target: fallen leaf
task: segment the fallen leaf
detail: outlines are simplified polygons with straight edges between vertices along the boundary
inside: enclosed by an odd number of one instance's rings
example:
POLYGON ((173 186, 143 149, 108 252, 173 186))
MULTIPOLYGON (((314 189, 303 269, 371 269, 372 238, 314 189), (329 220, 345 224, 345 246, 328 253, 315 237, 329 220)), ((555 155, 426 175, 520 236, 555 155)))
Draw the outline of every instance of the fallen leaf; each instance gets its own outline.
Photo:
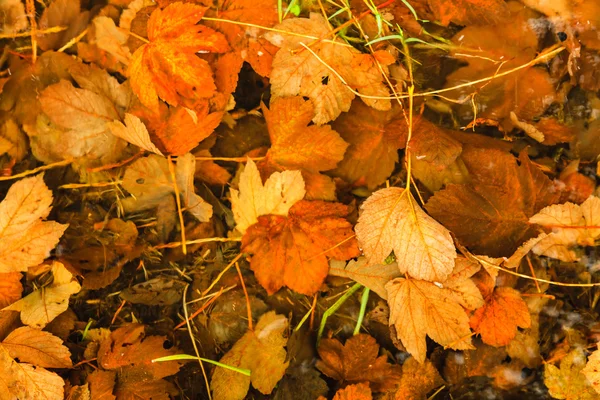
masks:
POLYGON ((484 306, 476 310, 470 319, 470 324, 474 331, 480 334, 484 343, 498 347, 507 345, 513 340, 517 332, 517 327, 526 328, 530 328, 531 320, 529 310, 526 303, 522 299, 520 292, 514 289, 506 287, 497 287, 490 296, 486 297, 484 306))
POLYGON ((6 350, 0 345, 0 375, 3 377, 0 380, 0 391, 5 399, 31 399, 54 400, 64 400, 64 388, 65 382, 60 376, 41 367, 25 363, 19 363, 12 359, 6 350))
POLYGON ((425 362, 427 349, 426 342, 426 335, 439 344, 455 349, 472 349, 469 319, 461 305, 453 299, 451 293, 430 282, 413 279, 396 278, 385 285, 388 292, 388 302, 390 306, 390 325, 394 325, 398 336, 409 353, 420 363, 425 362))
POLYGON ((175 304, 181 301, 183 291, 185 284, 181 281, 162 277, 148 280, 125 289, 119 295, 121 298, 134 304, 143 304, 153 306, 167 306, 175 304))
POLYGON ((18 359, 23 362, 46 368, 70 368, 73 366, 69 349, 64 345, 62 340, 50 333, 24 326, 13 331, 2 341, 1 345, 9 354, 13 358, 18 359))
POLYGON ((505 21, 509 15, 508 8, 503 0, 462 0, 448 1, 426 0, 438 20, 445 26, 452 22, 458 25, 483 25, 494 24, 501 21, 505 21))
MULTIPOLYGON (((349 110, 355 95, 349 88, 354 88, 361 94, 373 96, 390 96, 377 64, 369 55, 362 54, 337 38, 323 40, 314 44, 315 39, 329 37, 329 27, 326 20, 320 14, 311 13, 309 18, 297 18, 287 19, 275 27, 273 32, 269 32, 264 36, 273 44, 281 47, 275 56, 270 80, 272 99, 299 95, 309 97, 312 101, 315 108, 315 114, 312 120, 319 125, 335 119, 343 112, 349 110), (310 52, 303 45, 310 45, 310 52), (315 53, 320 59, 314 56, 311 51, 315 53), (332 74, 331 68, 337 72, 332 74)), ((390 99, 385 100, 361 98, 369 106, 383 111, 391 108, 390 99)), ((384 72, 388 69, 385 65, 380 65, 384 72)))
POLYGON ((343 261, 335 260, 330 261, 329 275, 349 278, 359 283, 373 291, 382 298, 387 300, 387 292, 385 288, 386 283, 395 278, 399 277, 401 274, 396 262, 388 264, 368 264, 365 257, 360 257, 356 260, 351 260, 347 263, 343 261))
POLYGON ((222 53, 228 50, 229 46, 224 36, 210 28, 196 24, 204 15, 206 8, 194 4, 177 2, 169 5, 163 10, 157 8, 152 14, 148 22, 148 43, 138 48, 134 53, 128 70, 132 89, 144 105, 156 113, 159 113, 159 98, 174 106, 185 104, 189 100, 212 97, 216 89, 210 66, 206 61, 196 56, 197 51, 222 53))
POLYGON ((479 377, 483 376, 492 377, 495 369, 506 359, 507 353, 505 347, 494 347, 479 343, 474 350, 470 350, 459 352, 450 352, 445 361, 443 375, 447 382, 451 384, 457 384, 471 377, 479 377))
POLYGON ((29 25, 28 20, 25 14, 25 8, 23 3, 19 0, 8 0, 1 3, 0 6, 0 14, 4 16, 1 30, 4 34, 9 35, 13 34, 26 29, 29 25))
POLYGON ((251 376, 242 375, 237 372, 220 367, 215 368, 211 381, 211 387, 215 400, 241 400, 245 398, 251 384, 255 388, 265 395, 269 395, 284 375, 289 363, 286 359, 286 349, 287 339, 284 335, 288 326, 288 319, 281 315, 277 315, 273 310, 262 316, 253 331, 249 331, 220 359, 221 363, 239 368, 251 370, 251 376))
POLYGON ((15 121, 6 114, 4 114, 0 123, 0 155, 6 154, 17 162, 23 160, 27 155, 29 148, 27 138, 15 121))
POLYGON ((477 254, 485 254, 493 257, 510 256, 525 241, 535 236, 536 232, 529 222, 529 218, 545 206, 559 200, 560 192, 548 178, 532 163, 523 151, 520 156, 521 165, 517 165, 517 159, 510 154, 499 150, 485 149, 478 149, 468 146, 461 155, 470 173, 471 183, 460 185, 452 184, 434 194, 426 204, 427 211, 453 233, 463 245, 468 247, 477 254))
POLYGON ((60 238, 68 226, 52 221, 44 221, 51 211, 52 193, 44 182, 42 173, 33 177, 25 178, 14 183, 8 191, 5 198, 0 204, 0 273, 26 271, 28 267, 40 264, 49 255, 51 250, 57 245, 60 238))
POLYGON ((420 363, 413 357, 406 360, 402 366, 402 377, 400 382, 399 389, 395 394, 395 399, 400 400, 423 400, 427 399, 427 394, 445 383, 432 362, 426 359, 424 363, 420 363))
POLYGON ((358 334, 348 339, 343 346, 337 339, 322 339, 319 345, 318 352, 321 359, 317 361, 316 367, 326 375, 342 383, 369 383, 372 390, 376 392, 384 392, 394 389, 400 381, 400 367, 387 363, 387 355, 379 356, 379 346, 374 338, 366 334, 358 334))
POLYGON ((43 328, 57 316, 63 312, 68 308, 70 296, 80 291, 82 286, 75 280, 70 272, 60 262, 52 261, 51 270, 54 279, 49 286, 38 289, 8 307, 3 309, 7 310, 20 311, 23 324, 39 329, 43 328))
POLYGON ((87 377, 87 381, 89 385, 91 394, 93 399, 108 400, 115 400, 116 398, 113 393, 114 389, 116 376, 116 372, 112 371, 107 371, 99 369, 93 372, 87 377))
POLYGON ((600 199, 595 196, 591 196, 580 205, 569 203, 548 206, 530 218, 530 222, 546 228, 550 233, 542 237, 532 249, 535 254, 546 256, 569 262, 576 261, 581 257, 572 249, 576 246, 593 246, 600 235, 600 213, 600 199), (586 228, 588 226, 595 228, 586 228))
POLYGON ((195 156, 190 153, 178 157, 176 162, 175 171, 177 184, 187 211, 191 213, 199 222, 208 222, 211 218, 213 214, 213 207, 201 197, 195 193, 194 179, 196 168, 196 161, 195 156))
POLYGON ((58 50, 86 29, 90 16, 90 11, 81 11, 80 2, 76 0, 55 0, 45 9, 38 23, 38 29, 45 30, 52 27, 66 27, 67 29, 59 32, 40 35, 36 38, 39 47, 43 50, 58 50))
POLYGON ((21 298, 21 294, 23 289, 21 282, 22 274, 19 272, 8 272, 6 273, 0 273, 0 309, 5 307, 13 303, 21 298))
POLYGON ((456 256, 456 251, 449 231, 428 215, 420 208, 411 194, 403 189, 393 187, 380 190, 371 195, 361 206, 361 213, 355 228, 356 235, 360 245, 369 263, 381 263, 394 251, 400 271, 418 279, 443 282, 449 275, 454 267, 454 260, 456 256))
POLYGON ((97 46, 98 54, 102 51, 113 57, 117 61, 125 66, 129 65, 132 56, 129 48, 127 42, 130 33, 126 30, 116 26, 114 20, 106 16, 97 16, 92 22, 90 29, 91 38, 88 38, 89 44, 97 46))
MULTIPOLYGON (((313 182, 321 171, 331 170, 342 160, 348 144, 328 125, 308 125, 313 117, 313 106, 312 101, 297 97, 279 98, 271 102, 270 110, 263 104, 263 113, 265 117, 271 141, 271 146, 267 152, 265 162, 267 170, 298 170, 302 172, 306 184, 307 200, 335 200, 335 186, 331 183, 331 191, 324 193, 318 191, 313 182)), ((319 179, 331 179, 321 175, 319 179)))
POLYGON ((300 171, 286 171, 273 173, 266 181, 264 185, 256 165, 252 160, 248 160, 245 169, 240 175, 239 190, 231 189, 231 201, 237 230, 243 235, 249 227, 258 222, 258 217, 268 214, 286 216, 293 205, 304 198, 305 192, 305 186, 300 171))
POLYGON ((589 381, 596 392, 600 393, 600 351, 596 350, 592 354, 588 356, 588 360, 585 367, 582 369, 582 373, 586 376, 587 380, 589 381))
POLYGON ((162 152, 152 143, 150 136, 143 122, 137 117, 131 114, 126 113, 124 119, 125 125, 118 120, 106 123, 108 128, 112 134, 142 149, 163 156, 162 152))
POLYGON ((344 388, 337 391, 332 400, 372 400, 372 393, 371 389, 368 384, 362 383, 355 384, 349 385, 344 388))
POLYGON ((297 398, 297 400, 312 400, 322 395, 326 395, 328 391, 328 387, 321 374, 315 368, 306 368, 301 366, 296 368, 288 368, 284 377, 277 385, 277 390, 272 400, 284 400, 292 398, 297 398))
POLYGON ((331 125, 339 133, 343 140, 350 144, 344 155, 343 159, 331 173, 346 180, 356 186, 364 185, 371 190, 382 184, 392 173, 398 160, 398 149, 405 147, 405 139, 401 128, 406 125, 402 115, 398 115, 398 109, 387 111, 379 111, 369 107, 359 100, 354 100, 349 111, 340 115, 331 125))
POLYGON ((250 265, 259 283, 271 294, 277 292, 281 287, 286 286, 299 293, 312 295, 319 290, 328 273, 328 258, 343 260, 357 257, 360 253, 349 222, 344 218, 348 213, 348 207, 339 203, 330 203, 319 201, 299 201, 289 209, 288 217, 270 214, 258 217, 258 222, 248 228, 242 239, 242 251, 252 254, 250 265))
POLYGON ((551 396, 556 399, 575 400, 588 400, 597 399, 597 394, 594 388, 587 379, 583 372, 586 363, 585 354, 581 348, 575 348, 560 360, 560 368, 552 364, 546 364, 544 370, 544 382, 551 396))
POLYGON ((455 266, 451 274, 443 283, 443 289, 449 294, 451 298, 466 309, 473 310, 480 308, 484 305, 484 300, 481 293, 475 283, 470 278, 480 270, 481 266, 479 263, 461 256, 455 259, 455 266))

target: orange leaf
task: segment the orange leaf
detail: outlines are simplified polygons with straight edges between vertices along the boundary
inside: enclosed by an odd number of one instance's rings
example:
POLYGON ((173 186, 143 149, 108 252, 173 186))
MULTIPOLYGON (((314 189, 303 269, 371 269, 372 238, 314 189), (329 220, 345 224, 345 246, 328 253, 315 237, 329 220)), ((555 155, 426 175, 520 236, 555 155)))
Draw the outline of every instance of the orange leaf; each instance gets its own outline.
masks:
POLYGON ((0 309, 5 307, 20 299, 23 288, 21 282, 20 282, 22 275, 20 272, 8 272, 4 273, 0 273, 0 309))
POLYGON ((475 311, 470 320, 471 327, 480 334, 484 343, 497 347, 507 345, 515 336, 517 332, 517 327, 526 328, 530 327, 531 321, 530 314, 527 305, 521 297, 520 292, 514 289, 506 287, 497 287, 491 295, 486 298, 486 304, 482 307, 475 311))
POLYGON ((337 203, 299 201, 290 209, 287 217, 276 215, 258 216, 258 222, 248 228, 242 239, 242 251, 252 253, 251 267, 261 285, 271 294, 276 292, 285 285, 296 292, 311 295, 318 291, 328 273, 328 257, 341 260, 357 257, 360 253, 349 222, 344 219, 348 212, 348 206, 337 203))
POLYGON ((332 400, 372 400, 372 393, 370 388, 368 384, 362 383, 350 385, 346 387, 337 391, 332 400))
POLYGON ((444 381, 431 361, 427 360, 423 363, 419 363, 413 356, 405 361, 402 367, 402 377, 399 389, 395 395, 395 399, 400 400, 419 400, 427 398, 427 394, 444 383, 444 381))
POLYGON ((47 368, 72 368, 71 354, 68 348, 64 345, 62 340, 50 333, 24 326, 12 331, 2 342, 1 346, 5 348, 13 358, 19 359, 20 361, 47 368))
POLYGON ((451 22, 460 25, 489 25, 504 20, 508 17, 508 9, 504 0, 428 0, 429 5, 437 19, 446 26, 451 22))
POLYGON ((263 109, 271 141, 271 147, 267 153, 267 164, 269 169, 282 170, 300 170, 305 178, 307 185, 307 199, 335 200, 335 187, 331 184, 331 190, 325 192, 319 191, 319 181, 331 181, 329 177, 319 176, 319 172, 335 168, 338 162, 341 161, 348 144, 328 125, 319 126, 315 125, 308 126, 313 116, 313 105, 310 100, 306 101, 300 96, 288 98, 279 98, 272 102, 269 110, 263 103, 263 109))
POLYGON ((316 367, 326 375, 343 383, 369 382, 373 391, 378 392, 387 391, 396 387, 400 377, 400 368, 395 365, 387 364, 387 356, 379 356, 379 346, 374 338, 366 334, 360 334, 349 338, 343 346, 337 339, 324 339, 319 343, 318 352, 321 360, 317 361, 316 367))
POLYGON ((224 36, 210 28, 196 24, 204 15, 206 8, 188 3, 172 3, 163 10, 157 8, 152 14, 148 22, 148 37, 150 42, 137 49, 133 55, 129 69, 131 87, 144 105, 157 113, 159 112, 159 97, 174 107, 191 99, 212 97, 216 89, 210 66, 206 61, 196 56, 197 51, 222 53, 228 50, 229 46, 224 36))

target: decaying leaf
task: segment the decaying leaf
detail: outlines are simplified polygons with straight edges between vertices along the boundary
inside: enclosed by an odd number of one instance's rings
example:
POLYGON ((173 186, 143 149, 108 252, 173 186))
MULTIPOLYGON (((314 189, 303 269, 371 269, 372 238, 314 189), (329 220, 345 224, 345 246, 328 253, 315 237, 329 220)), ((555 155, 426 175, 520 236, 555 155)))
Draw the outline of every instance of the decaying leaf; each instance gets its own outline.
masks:
POLYGON ((402 376, 398 390, 395 394, 395 399, 400 400, 423 400, 427 399, 427 394, 444 383, 444 381, 433 364, 428 359, 423 363, 419 363, 413 356, 405 361, 402 367, 402 376))
MULTIPOLYGON (((348 111, 355 96, 350 88, 356 89, 359 93, 372 96, 389 96, 389 92, 383 81, 383 77, 378 66, 378 62, 373 56, 360 53, 337 38, 324 40, 313 45, 314 38, 328 37, 329 29, 327 22, 320 14, 311 13, 309 18, 298 18, 288 19, 273 28, 275 32, 266 33, 265 37, 273 44, 281 47, 274 57, 271 75, 271 90, 273 98, 299 95, 309 97, 312 101, 315 108, 315 114, 312 120, 317 124, 324 124, 336 118, 341 112, 348 111), (311 50, 306 49, 309 44, 311 50), (336 71, 334 74, 330 68, 336 71)), ((371 99, 362 97, 365 103, 378 110, 388 110, 392 107, 390 100, 371 99)), ((387 65, 380 65, 383 71, 387 71, 387 65)))
POLYGON ((229 46, 224 36, 210 28, 196 24, 204 15, 206 8, 194 4, 177 2, 171 4, 162 10, 158 8, 152 13, 148 22, 148 38, 150 42, 138 48, 133 55, 129 68, 131 87, 144 105, 157 113, 159 112, 159 98, 174 106, 181 105, 192 99, 212 97, 216 89, 211 69, 207 62, 194 54, 201 51, 222 53, 228 50, 229 46))
POLYGON ((451 21, 459 25, 486 25, 505 20, 508 16, 508 9, 504 1, 500 0, 469 0, 447 1, 427 0, 428 3, 437 19, 444 25, 448 25, 451 21))
POLYGON ((545 364, 544 375, 544 382, 551 396, 556 399, 575 400, 591 400, 597 398, 597 394, 592 386, 583 373, 583 369, 586 365, 586 360, 584 352, 581 348, 575 348, 560 360, 560 367, 550 364, 545 364))
POLYGON ((585 367, 582 369, 582 373, 586 376, 587 380, 589 381, 596 392, 600 393, 600 352, 597 350, 588 356, 588 360, 585 367))
POLYGON ((379 346, 374 338, 366 334, 360 334, 349 338, 343 346, 337 339, 323 339, 318 348, 320 359, 315 366, 326 375, 343 383, 369 383, 372 390, 376 392, 382 392, 394 389, 398 384, 400 377, 400 370, 399 366, 388 364, 386 355, 379 356, 379 346))
POLYGON ((44 221, 51 211, 51 205, 53 198, 52 193, 44 182, 42 174, 36 176, 19 180, 11 186, 5 198, 0 204, 0 272, 4 273, 22 271, 26 271, 28 267, 35 266, 43 262, 50 252, 57 244, 67 226, 53 221, 44 221))
POLYGON ((328 273, 329 266, 328 259, 346 260, 359 256, 358 246, 349 223, 345 218, 348 213, 348 207, 339 203, 330 203, 319 201, 299 201, 289 209, 287 217, 271 214, 258 217, 258 222, 248 228, 242 239, 242 250, 252 254, 250 265, 259 283, 271 294, 277 292, 281 287, 286 286, 297 292, 310 295, 318 291, 328 273))
POLYGON ((293 205, 304 198, 305 192, 305 186, 300 171, 286 171, 273 173, 266 181, 264 185, 256 165, 252 160, 248 160, 245 168, 240 177, 239 190, 231 189, 231 196, 232 208, 236 223, 236 229, 243 234, 252 225, 258 222, 258 217, 268 214, 286 216, 293 205))
POLYGON ((255 388, 264 394, 270 394, 284 374, 289 364, 286 360, 286 348, 287 339, 284 335, 287 329, 288 320, 283 316, 272 311, 263 315, 256 326, 254 331, 249 331, 221 358, 220 362, 228 365, 251 370, 251 376, 249 377, 221 367, 217 367, 211 379, 211 389, 216 400, 241 400, 245 398, 251 384, 255 388))
POLYGON ((517 327, 528 328, 531 323, 530 313, 526 303, 522 299, 520 293, 514 289, 506 287, 498 287, 486 298, 486 302, 484 306, 475 311, 470 320, 470 324, 474 331, 480 334, 484 343, 497 347, 507 345, 515 336, 517 332, 517 327))
POLYGON ((401 273, 407 273, 413 278, 431 281, 443 282, 449 275, 454 267, 456 251, 449 231, 422 210, 410 193, 400 188, 386 188, 376 192, 365 201, 361 207, 362 212, 355 228, 357 238, 367 258, 369 263, 382 263, 393 250, 401 273))
POLYGON ((49 286, 38 289, 16 302, 5 308, 5 310, 21 311, 21 320, 24 324, 34 328, 40 329, 44 327, 60 314, 68 308, 70 296, 80 291, 82 286, 74 279, 72 274, 68 271, 62 263, 54 261, 51 266, 50 270, 53 276, 53 281, 49 286))

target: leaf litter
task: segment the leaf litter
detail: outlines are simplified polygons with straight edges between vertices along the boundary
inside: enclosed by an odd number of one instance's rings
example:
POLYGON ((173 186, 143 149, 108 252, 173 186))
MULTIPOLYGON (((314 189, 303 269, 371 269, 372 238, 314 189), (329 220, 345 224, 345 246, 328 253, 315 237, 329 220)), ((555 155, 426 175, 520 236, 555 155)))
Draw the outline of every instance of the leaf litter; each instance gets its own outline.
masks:
POLYGON ((0 228, 0 397, 24 399, 243 399, 247 398, 334 399, 522 398, 599 399, 598 311, 600 212, 597 183, 600 170, 598 75, 600 8, 592 1, 425 0, 325 2, 124 0, 103 2, 8 0, 0 4, 0 228))

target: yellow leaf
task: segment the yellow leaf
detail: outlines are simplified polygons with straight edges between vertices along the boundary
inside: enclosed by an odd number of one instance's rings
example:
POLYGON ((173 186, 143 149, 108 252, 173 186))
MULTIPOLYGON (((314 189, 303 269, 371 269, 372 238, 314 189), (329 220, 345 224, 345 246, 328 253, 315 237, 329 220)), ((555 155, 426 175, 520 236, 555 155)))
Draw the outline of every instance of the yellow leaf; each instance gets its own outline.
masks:
POLYGON ((52 192, 48 189, 43 180, 43 173, 36 176, 20 180, 11 186, 5 198, 0 204, 0 273, 26 271, 28 267, 40 264, 49 254, 51 250, 55 247, 67 226, 51 221, 42 221, 50 214, 52 199, 52 192))
POLYGON ((581 348, 576 348, 560 360, 560 368, 550 364, 546 364, 544 371, 544 382, 551 396, 556 399, 575 400, 591 400, 599 398, 582 372, 585 365, 585 354, 581 348))
POLYGON ((420 208, 411 194, 403 189, 391 187, 377 191, 366 200, 361 207, 362 212, 358 220, 355 230, 359 243, 369 263, 382 263, 393 250, 401 273, 408 273, 411 277, 424 280, 443 282, 453 270, 456 251, 449 231, 428 215, 420 208))
POLYGON ((600 350, 595 350, 588 358, 587 363, 585 367, 582 371, 596 392, 600 393, 600 350))
POLYGON ((47 368, 70 368, 73 366, 69 349, 64 345, 62 340, 51 333, 25 326, 16 329, 9 334, 2 342, 1 347, 4 347, 9 353, 11 357, 18 359, 22 362, 27 362, 39 366, 47 368))
POLYGON ((427 357, 426 335, 440 344, 455 349, 465 350, 474 348, 471 343, 471 334, 468 317, 461 305, 454 300, 450 292, 432 283, 420 280, 398 278, 389 282, 386 286, 390 308, 390 324, 395 326, 398 337, 411 355, 422 364, 427 357))
POLYGON ((271 214, 286 216, 290 208, 297 202, 303 199, 305 194, 305 184, 300 171, 286 171, 273 173, 263 185, 260 174, 253 160, 249 160, 240 176, 239 191, 231 188, 231 196, 232 208, 238 231, 242 234, 246 232, 247 228, 257 222, 259 216, 271 214))

